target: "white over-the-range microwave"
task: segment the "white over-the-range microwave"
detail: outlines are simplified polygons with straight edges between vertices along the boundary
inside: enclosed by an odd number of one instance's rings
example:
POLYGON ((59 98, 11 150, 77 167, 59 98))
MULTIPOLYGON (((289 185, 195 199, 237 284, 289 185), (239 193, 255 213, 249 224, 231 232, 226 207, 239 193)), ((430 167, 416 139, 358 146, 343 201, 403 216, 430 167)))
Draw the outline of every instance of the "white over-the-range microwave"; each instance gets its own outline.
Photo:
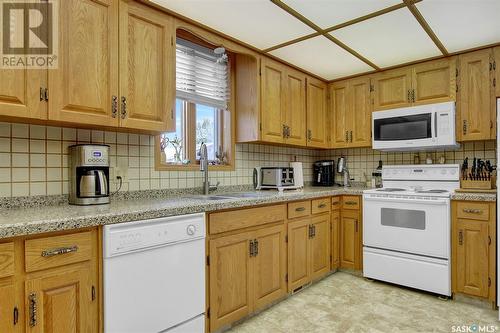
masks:
POLYGON ((374 150, 389 151, 433 150, 450 149, 455 149, 459 147, 456 141, 455 128, 455 101, 426 105, 394 109, 386 111, 372 112, 372 145, 374 150))

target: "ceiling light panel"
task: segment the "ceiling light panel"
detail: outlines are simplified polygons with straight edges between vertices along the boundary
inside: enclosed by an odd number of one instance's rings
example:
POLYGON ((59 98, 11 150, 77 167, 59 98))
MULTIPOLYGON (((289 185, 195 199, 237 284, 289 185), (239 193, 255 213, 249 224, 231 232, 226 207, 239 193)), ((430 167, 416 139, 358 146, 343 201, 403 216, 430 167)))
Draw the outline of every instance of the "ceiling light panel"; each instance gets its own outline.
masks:
POLYGON ((500 0, 456 0, 451 2, 448 0, 441 0, 425 1, 415 4, 419 10, 437 36, 449 52, 456 52, 476 47, 500 42, 500 0))
POLYGON ((330 80, 338 78, 361 73, 373 70, 373 68, 358 59, 323 36, 319 36, 304 41, 271 51, 270 54, 310 72, 315 74, 325 79, 330 80))
POLYGON ((411 13, 406 7, 341 29, 329 33, 380 67, 388 67, 440 55, 442 54, 411 13))
POLYGON ((397 4, 401 4, 401 1, 397 0, 281 0, 286 4, 322 28, 325 29, 348 21, 386 8, 397 4))
POLYGON ((214 29, 260 49, 264 49, 314 32, 314 30, 301 22, 268 0, 153 0, 153 2, 214 29))

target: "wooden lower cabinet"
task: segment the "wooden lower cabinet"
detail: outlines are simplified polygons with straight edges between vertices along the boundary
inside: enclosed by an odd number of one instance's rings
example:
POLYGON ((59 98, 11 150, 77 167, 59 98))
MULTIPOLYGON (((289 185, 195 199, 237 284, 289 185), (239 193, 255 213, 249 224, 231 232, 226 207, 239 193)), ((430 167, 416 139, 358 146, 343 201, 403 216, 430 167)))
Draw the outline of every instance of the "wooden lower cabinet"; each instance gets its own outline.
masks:
POLYGON ((495 245, 496 233, 495 221, 496 215, 495 203, 461 202, 452 202, 452 286, 453 292, 484 298, 494 302, 496 298, 495 284, 496 278, 496 249, 495 245))
POLYGON ((16 294, 15 287, 11 280, 8 279, 4 281, 0 281, 0 332, 18 332, 20 328, 19 317, 19 309, 16 304, 16 294), (17 311, 17 323, 15 317, 16 316, 15 311, 17 311))
POLYGON ((340 241, 339 237, 340 219, 340 211, 336 210, 331 213, 331 269, 334 270, 338 269, 340 266, 340 254, 339 256, 340 248, 339 241, 340 241))
POLYGON ((25 303, 27 321, 26 332, 43 333, 98 332, 98 303, 95 289, 90 267, 76 267, 69 270, 48 272, 39 277, 26 280, 25 303))
POLYGON ((330 270, 330 245, 330 213, 325 213, 319 215, 295 220, 288 223, 288 290, 292 291, 302 286, 327 274, 330 270))
POLYGON ((358 270, 362 268, 362 264, 361 251, 362 247, 361 242, 361 223, 360 212, 357 210, 351 210, 343 209, 341 213, 340 224, 340 268, 344 268, 358 270))
POLYGON ((214 331, 237 320, 270 303, 286 295, 286 254, 285 225, 279 225, 270 227, 264 227, 255 231, 243 232, 209 240, 209 249, 210 261, 209 265, 210 283, 210 331, 214 331))

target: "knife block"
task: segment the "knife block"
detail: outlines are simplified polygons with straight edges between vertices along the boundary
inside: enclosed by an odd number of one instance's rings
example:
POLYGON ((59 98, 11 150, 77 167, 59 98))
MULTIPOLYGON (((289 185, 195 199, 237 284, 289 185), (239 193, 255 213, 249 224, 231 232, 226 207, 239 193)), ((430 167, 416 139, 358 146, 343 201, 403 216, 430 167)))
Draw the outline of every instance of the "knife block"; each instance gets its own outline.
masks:
POLYGON ((460 183, 462 189, 477 189, 486 190, 495 189, 496 187, 496 176, 492 175, 490 180, 467 180, 461 179, 460 183))

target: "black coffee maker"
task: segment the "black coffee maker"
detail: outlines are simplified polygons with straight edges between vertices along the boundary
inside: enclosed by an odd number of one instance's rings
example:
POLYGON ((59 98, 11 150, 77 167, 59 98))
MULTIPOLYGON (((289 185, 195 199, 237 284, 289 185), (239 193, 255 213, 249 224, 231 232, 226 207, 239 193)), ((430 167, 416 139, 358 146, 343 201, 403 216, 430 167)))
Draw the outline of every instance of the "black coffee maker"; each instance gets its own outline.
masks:
POLYGON ((314 175, 313 184, 315 186, 332 186, 336 183, 334 182, 335 174, 334 160, 321 160, 323 161, 318 161, 313 164, 313 177, 314 175))

